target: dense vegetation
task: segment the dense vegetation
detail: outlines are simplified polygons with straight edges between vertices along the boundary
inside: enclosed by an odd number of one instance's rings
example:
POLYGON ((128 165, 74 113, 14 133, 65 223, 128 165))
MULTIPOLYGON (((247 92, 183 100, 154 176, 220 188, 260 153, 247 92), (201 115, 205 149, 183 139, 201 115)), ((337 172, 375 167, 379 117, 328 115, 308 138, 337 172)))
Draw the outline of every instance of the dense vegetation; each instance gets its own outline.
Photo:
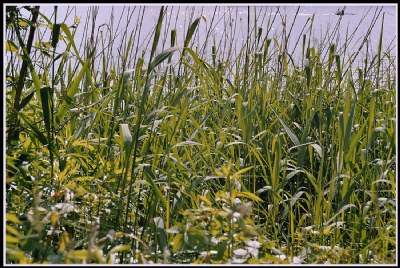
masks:
MULTIPOLYGON (((367 41, 369 33, 358 44, 360 49, 350 53, 346 44, 335 44, 341 19, 341 15, 319 46, 312 46, 313 16, 306 24, 296 43, 302 51, 300 65, 287 48, 291 37, 291 26, 279 12, 261 23, 248 21, 248 38, 242 48, 235 50, 225 41, 222 45, 210 35, 208 47, 194 48, 193 44, 200 24, 212 25, 213 21, 203 17, 192 19, 184 34, 184 44, 177 44, 177 29, 167 30, 174 25, 166 11, 172 7, 162 7, 149 43, 143 47, 139 46, 142 23, 146 23, 144 7, 130 7, 125 15, 140 14, 133 31, 124 31, 117 51, 113 50, 114 33, 90 23, 97 15, 94 7, 83 26, 77 17, 74 24, 56 23, 57 7, 51 19, 41 13, 39 7, 6 7, 6 13, 6 185, 6 263, 359 263, 396 263, 396 65, 392 50, 383 51, 381 34, 377 52, 372 54, 367 41), (283 32, 271 34, 271 24, 274 19, 283 21, 283 32), (86 36, 80 50, 74 33, 84 26, 86 36), (205 57, 207 48, 211 50, 211 58, 205 57)), ((377 6, 370 27, 383 27, 384 15, 377 6)), ((348 32, 349 43, 353 34, 348 32)))

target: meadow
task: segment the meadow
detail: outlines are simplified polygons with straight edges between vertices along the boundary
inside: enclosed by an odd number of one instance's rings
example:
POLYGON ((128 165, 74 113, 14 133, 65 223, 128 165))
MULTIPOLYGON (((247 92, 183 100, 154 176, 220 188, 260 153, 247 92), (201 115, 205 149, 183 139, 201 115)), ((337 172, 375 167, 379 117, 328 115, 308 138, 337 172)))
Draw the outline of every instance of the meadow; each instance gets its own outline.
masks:
MULTIPOLYGON (((75 18, 74 24, 57 23, 57 7, 50 18, 40 12, 40 8, 7 6, 5 31, 7 56, 5 84, 6 130, 4 204, 6 211, 6 264, 205 264, 243 263, 248 264, 395 264, 397 259, 396 118, 397 62, 395 49, 383 50, 382 41, 385 14, 376 6, 370 29, 380 28, 381 36, 370 36, 370 31, 357 43, 360 48, 349 52, 348 44, 336 44, 340 15, 320 45, 314 46, 312 40, 313 16, 305 25, 299 39, 294 41, 301 51, 300 60, 296 60, 287 43, 293 42, 292 25, 280 14, 268 17, 262 23, 243 21, 249 27, 246 41, 242 47, 236 49, 210 35, 205 37, 209 49, 193 46, 200 24, 213 24, 213 18, 193 17, 184 32, 178 32, 166 11, 172 7, 160 7, 159 16, 147 44, 140 46, 144 7, 133 7, 127 18, 137 11, 140 16, 134 31, 125 31, 118 46, 114 51, 114 33, 89 23, 96 12, 89 14, 85 22, 75 18), (283 31, 272 34, 271 26, 273 20, 282 20, 283 31), (378 47, 373 51, 368 42, 368 38, 378 38, 378 47), (84 28, 85 38, 74 36, 78 28, 84 28), (177 35, 184 35, 183 42, 177 43, 177 35), (78 46, 77 38, 87 40, 78 46)), ((351 40, 354 33, 346 32, 346 40, 351 40)))

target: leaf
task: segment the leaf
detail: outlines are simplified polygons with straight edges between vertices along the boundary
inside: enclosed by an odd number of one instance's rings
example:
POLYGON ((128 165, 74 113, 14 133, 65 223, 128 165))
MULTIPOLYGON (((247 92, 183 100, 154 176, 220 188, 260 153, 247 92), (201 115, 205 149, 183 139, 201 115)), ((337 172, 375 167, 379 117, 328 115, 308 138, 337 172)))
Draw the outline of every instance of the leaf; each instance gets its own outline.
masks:
POLYGON ((285 130, 285 131, 288 135, 289 137, 296 146, 300 145, 300 142, 298 138, 289 127, 285 124, 283 120, 278 117, 278 119, 283 126, 285 130))
POLYGON ((288 180, 292 178, 292 177, 301 172, 303 171, 301 170, 295 170, 293 171, 288 174, 287 173, 286 179, 288 180))
POLYGON ((127 251, 129 251, 131 249, 130 245, 119 245, 114 247, 110 250, 109 254, 112 254, 116 252, 127 251))
POLYGON ((214 172, 217 176, 221 177, 225 177, 225 174, 218 169, 214 169, 214 172))
POLYGON ((25 28, 23 27, 27 27, 29 25, 26 19, 19 18, 18 21, 19 26, 25 28))
POLYGON ((211 206, 212 204, 205 196, 201 195, 198 196, 200 200, 204 202, 206 205, 207 206, 211 206))
POLYGON ((322 157, 322 149, 320 145, 314 143, 310 145, 314 148, 314 149, 317 154, 318 154, 321 159, 322 157))
MULTIPOLYGON (((60 26, 62 30, 63 30, 67 37, 69 42, 71 42, 68 44, 71 44, 75 52, 75 55, 81 63, 82 65, 83 63, 79 55, 79 51, 77 49, 74 41, 74 37, 71 33, 68 26, 64 23, 63 22, 60 26)), ((68 48, 69 50, 69 45, 68 48)))
POLYGON ((355 207, 357 207, 353 204, 348 204, 344 206, 334 215, 334 216, 325 223, 323 224, 326 225, 327 225, 332 221, 340 214, 344 211, 350 208, 355 207))
POLYGON ((6 218, 6 220, 17 224, 21 224, 21 222, 15 214, 13 214, 7 213, 6 218))
POLYGON ((182 49, 182 47, 173 47, 164 51, 157 55, 151 63, 150 62, 149 68, 149 72, 153 70, 160 64, 176 51, 180 49, 182 49))
POLYGON ((123 138, 124 144, 125 144, 130 147, 132 144, 132 136, 130 132, 128 124, 121 124, 120 127, 121 127, 121 131, 123 138))
POLYGON ((50 218, 51 224, 53 227, 55 226, 58 220, 58 216, 56 211, 52 211, 51 214, 50 218))
POLYGON ((75 78, 73 83, 69 89, 68 89, 66 98, 62 103, 59 108, 57 114, 56 112, 55 120, 57 124, 60 124, 65 115, 72 104, 72 100, 78 91, 79 89, 79 85, 83 77, 83 76, 88 68, 90 63, 90 58, 88 58, 82 68, 78 75, 75 78))
POLYGON ((354 102, 351 109, 349 117, 347 123, 345 136, 344 145, 344 151, 348 151, 349 145, 350 145, 350 141, 355 140, 350 138, 353 136, 351 132, 354 119, 355 108, 356 106, 356 102, 354 102))
POLYGON ((87 149, 92 151, 95 150, 94 146, 93 146, 90 144, 89 144, 88 140, 76 139, 78 140, 74 140, 71 144, 72 147, 79 146, 83 146, 81 147, 87 148, 87 149))
POLYGON ((234 141, 236 142, 232 142, 225 145, 224 148, 226 148, 232 145, 241 144, 246 145, 246 143, 244 142, 238 141, 234 141))
POLYGON ((166 207, 167 209, 167 202, 163 195, 162 194, 158 186, 156 185, 155 180, 156 179, 153 172, 152 171, 149 166, 145 166, 143 170, 144 174, 146 175, 147 181, 151 184, 152 188, 154 191, 158 200, 161 201, 161 202, 165 209, 166 207))
POLYGON ((349 203, 350 202, 350 198, 351 196, 354 192, 357 185, 356 181, 353 181, 349 188, 348 188, 346 193, 342 200, 339 204, 338 207, 343 207, 344 205, 349 203))
POLYGON ((292 206, 294 205, 304 192, 305 191, 301 191, 299 192, 291 199, 290 204, 292 206))
POLYGON ((237 195, 237 197, 244 197, 255 201, 262 202, 263 200, 261 198, 254 194, 249 192, 238 192, 237 195))
POLYGON ((29 94, 22 100, 17 109, 17 111, 19 111, 25 107, 29 102, 32 98, 35 92, 36 91, 33 91, 29 94))
POLYGON ((184 142, 180 142, 172 146, 172 148, 184 146, 196 146, 194 145, 198 146, 203 144, 192 141, 182 141, 184 142))
POLYGON ((19 237, 19 233, 16 229, 9 225, 6 225, 6 231, 10 233, 16 237, 19 237))
MULTIPOLYGON (((150 59, 151 61, 158 45, 159 38, 161 33, 162 23, 164 15, 164 6, 161 6, 161 7, 157 24, 155 29, 155 33, 152 46, 150 57, 150 59)), ((149 72, 153 69, 151 67, 150 69, 151 64, 150 63, 148 73, 149 72)))
POLYGON ((238 171, 232 175, 232 179, 236 179, 238 177, 242 174, 248 171, 254 167, 251 167, 253 166, 242 169, 238 171))
POLYGON ((356 148, 357 144, 359 144, 360 140, 361 140, 361 136, 364 134, 364 130, 367 125, 368 121, 366 119, 365 121, 361 127, 358 131, 353 137, 350 144, 347 152, 345 156, 345 161, 350 161, 352 154, 356 148))
POLYGON ((252 140, 255 140, 262 135, 268 131, 266 130, 264 130, 262 131, 253 137, 252 140))
POLYGON ((188 46, 193 35, 199 23, 201 18, 203 18, 205 20, 204 16, 203 16, 194 20, 194 21, 190 26, 187 32, 186 37, 184 43, 184 47, 186 47, 188 46))
POLYGON ((161 250, 162 250, 163 252, 167 245, 167 240, 165 231, 164 222, 162 218, 160 217, 156 217, 153 219, 158 232, 159 244, 161 250))
POLYGON ((66 253, 65 256, 67 258, 82 259, 80 260, 87 259, 88 259, 90 255, 88 250, 74 250, 74 251, 66 253))
POLYGON ((12 236, 7 234, 6 237, 6 243, 11 243, 15 244, 19 243, 19 238, 12 236))
POLYGON ((54 24, 52 34, 52 46, 54 49, 57 45, 59 39, 60 33, 61 24, 54 24))
POLYGON ((182 246, 183 238, 183 234, 177 234, 173 239, 173 252, 177 252, 182 246))
POLYGON ((19 114, 19 115, 21 118, 28 126, 32 131, 33 132, 32 134, 34 135, 30 135, 32 139, 33 138, 38 139, 44 146, 48 146, 47 145, 48 140, 47 139, 44 135, 37 127, 33 125, 27 117, 22 113, 19 114))
POLYGON ((47 133, 47 138, 50 144, 51 119, 50 106, 50 98, 51 90, 53 90, 49 87, 43 87, 41 88, 40 89, 40 95, 43 113, 45 125, 47 133))
POLYGON ((8 51, 18 53, 18 48, 14 42, 10 40, 7 40, 6 43, 6 51, 8 51))

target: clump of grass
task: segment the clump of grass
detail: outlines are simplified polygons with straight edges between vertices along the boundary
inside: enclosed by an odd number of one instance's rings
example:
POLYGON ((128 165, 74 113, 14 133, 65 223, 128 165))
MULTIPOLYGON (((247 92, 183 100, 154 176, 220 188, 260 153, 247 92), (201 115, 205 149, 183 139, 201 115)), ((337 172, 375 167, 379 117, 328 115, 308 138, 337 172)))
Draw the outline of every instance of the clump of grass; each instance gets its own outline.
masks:
POLYGON ((394 263, 396 255, 396 70, 391 50, 383 51, 381 33, 377 53, 371 59, 366 41, 376 23, 381 19, 380 32, 384 33, 384 16, 380 16, 382 9, 377 7, 369 30, 356 52, 349 52, 348 47, 355 33, 351 33, 342 45, 333 42, 338 34, 340 19, 318 47, 312 45, 313 16, 308 20, 298 36, 292 31, 299 9, 291 25, 282 10, 247 8, 246 40, 239 48, 234 41, 238 23, 238 9, 232 8, 223 16, 224 34, 219 40, 213 30, 220 21, 192 14, 183 33, 174 24, 173 7, 162 7, 151 36, 142 37, 147 7, 129 7, 123 10, 128 22, 126 28, 113 32, 115 20, 113 11, 108 25, 96 26, 97 7, 90 9, 84 26, 75 18, 75 26, 57 22, 58 8, 54 9, 54 22, 37 8, 11 7, 7 8, 7 67, 6 107, 7 111, 6 198, 7 210, 6 263, 365 263, 394 263), (24 49, 29 43, 28 30, 36 26, 38 40, 31 51, 24 49), (76 33, 82 26, 89 40, 78 49, 76 33), (39 17, 39 25, 27 24, 35 19, 22 16, 24 9, 39 17), (272 33, 271 28, 276 19, 283 23, 282 31, 272 33), (199 31, 206 25, 205 43, 200 43, 199 31), (299 65, 294 52, 299 43, 302 52, 299 65), (355 60, 366 45, 366 52, 360 64, 355 60), (115 38, 122 31, 121 43, 115 48, 115 38), (48 28, 51 32, 49 41, 44 33, 48 28), (28 67, 27 74, 18 71, 28 67), (130 19, 139 16, 138 22, 130 19))

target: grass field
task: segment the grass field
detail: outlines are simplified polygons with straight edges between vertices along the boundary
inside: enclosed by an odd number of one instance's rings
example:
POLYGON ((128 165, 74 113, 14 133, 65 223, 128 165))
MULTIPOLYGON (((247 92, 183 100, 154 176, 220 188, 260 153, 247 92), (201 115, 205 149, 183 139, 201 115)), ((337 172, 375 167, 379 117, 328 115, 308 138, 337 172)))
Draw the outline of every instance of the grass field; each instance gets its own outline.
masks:
MULTIPOLYGON (((313 47, 310 34, 313 24, 312 17, 297 43, 302 52, 300 65, 286 48, 290 38, 290 25, 286 25, 280 34, 273 35, 268 27, 273 19, 284 20, 282 16, 272 17, 263 24, 249 28, 247 42, 236 52, 209 38, 212 58, 205 58, 202 51, 192 46, 200 24, 211 22, 204 17, 193 18, 184 33, 173 28, 173 19, 166 20, 168 7, 162 7, 149 43, 143 50, 137 44, 144 19, 144 7, 134 7, 140 18, 132 32, 126 30, 117 52, 112 49, 113 33, 100 32, 98 25, 88 27, 90 19, 70 25, 56 23, 57 8, 52 19, 32 8, 21 7, 28 16, 24 16, 17 7, 8 6, 6 10, 6 148, 5 195, 6 217, 6 263, 98 264, 167 263, 220 263, 396 264, 396 176, 396 118, 397 62, 395 51, 382 49, 382 36, 367 36, 359 42, 360 50, 349 52, 345 44, 340 46, 333 41, 338 33, 333 25, 330 37, 322 41, 323 46, 313 47), (87 40, 80 49, 77 44, 76 29, 85 28, 87 40), (380 38, 376 55, 368 46, 367 38, 380 38), (177 34, 185 36, 183 44, 177 44, 177 34)), ((383 28, 385 15, 377 8, 371 27, 383 28)))

